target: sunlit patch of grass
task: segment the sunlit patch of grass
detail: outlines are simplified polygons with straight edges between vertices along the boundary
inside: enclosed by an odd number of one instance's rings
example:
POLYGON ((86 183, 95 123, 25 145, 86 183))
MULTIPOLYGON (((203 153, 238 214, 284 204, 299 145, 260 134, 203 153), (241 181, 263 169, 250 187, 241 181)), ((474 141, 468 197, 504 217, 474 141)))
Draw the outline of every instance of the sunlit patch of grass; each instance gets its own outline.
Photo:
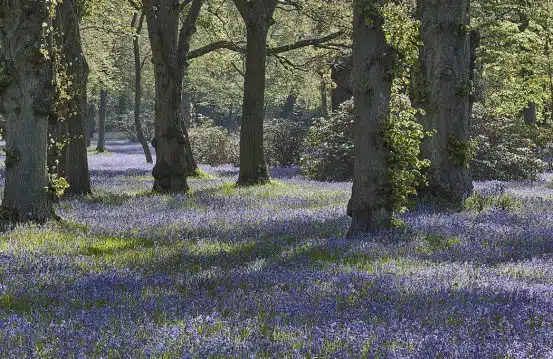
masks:
POLYGON ((4 236, 0 237, 0 252, 6 251, 9 247, 11 251, 20 252, 34 252, 39 251, 51 254, 71 254, 76 253, 85 242, 83 233, 77 231, 65 229, 55 222, 46 227, 42 227, 34 225, 19 226, 13 231, 4 236))
POLYGON ((94 204, 115 205, 115 206, 124 204, 128 201, 134 198, 153 196, 154 194, 149 190, 138 190, 136 191, 132 191, 120 193, 109 192, 105 191, 95 191, 94 194, 83 197, 83 201, 87 203, 94 204))
POLYGON ((195 172, 190 178, 201 180, 207 180, 216 179, 217 177, 211 174, 210 174, 203 170, 199 168, 198 167, 195 171, 195 172))
POLYGON ((88 155, 113 155, 113 153, 112 152, 107 150, 107 149, 102 152, 98 151, 97 150, 95 146, 91 147, 89 147, 87 151, 88 155))
POLYGON ((472 210, 477 212, 481 212, 487 209, 495 208, 507 211, 513 211, 518 209, 522 207, 522 201, 516 198, 512 194, 504 193, 500 195, 490 196, 484 196, 477 192, 465 200, 464 205, 465 209, 472 210))
POLYGON ((149 239, 137 238, 129 238, 129 239, 113 237, 114 238, 103 238, 99 240, 95 241, 95 243, 87 246, 84 250, 83 254, 96 256, 100 256, 114 253, 123 251, 132 250, 143 248, 152 248, 154 244, 153 240, 149 239))

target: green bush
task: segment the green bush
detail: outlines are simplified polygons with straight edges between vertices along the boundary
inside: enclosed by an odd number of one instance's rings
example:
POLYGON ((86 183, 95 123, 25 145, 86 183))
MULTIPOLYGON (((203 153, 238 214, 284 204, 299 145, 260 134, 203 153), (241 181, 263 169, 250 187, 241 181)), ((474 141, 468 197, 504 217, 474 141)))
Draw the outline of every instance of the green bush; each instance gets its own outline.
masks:
POLYGON ((540 151, 535 141, 544 137, 540 135, 541 130, 535 125, 524 123, 522 119, 495 118, 489 114, 481 104, 475 104, 473 114, 471 131, 473 139, 476 144, 476 154, 472 161, 470 167, 474 180, 501 180, 506 181, 536 179, 537 175, 545 169, 545 164, 540 158, 540 151))
MULTIPOLYGON (((402 93, 400 85, 395 81, 390 106, 391 110, 387 128, 384 131, 383 136, 390 150, 388 159, 389 163, 390 177, 388 181, 392 197, 392 203, 394 210, 401 212, 405 211, 409 197, 417 194, 416 189, 426 183, 425 171, 430 165, 429 161, 421 158, 420 144, 422 139, 429 135, 417 121, 418 110, 413 109, 409 97, 402 93)), ((302 169, 308 177, 318 180, 332 180, 337 181, 353 179, 354 155, 353 124, 353 101, 348 101, 341 106, 340 110, 332 114, 329 118, 316 121, 308 133, 306 149, 302 159, 302 169)))
POLYGON ((194 157, 198 163, 210 165, 233 164, 238 164, 239 160, 239 147, 238 136, 234 134, 229 134, 225 128, 215 125, 213 121, 206 117, 202 117, 198 122, 197 126, 189 129, 189 139, 191 144, 194 157))
POLYGON ((339 110, 333 113, 327 118, 321 118, 315 121, 309 130, 306 139, 304 152, 301 159, 302 172, 311 179, 322 181, 344 181, 351 180, 353 176, 354 153, 353 132, 353 100, 349 100, 340 106, 339 110))
POLYGON ((300 122, 286 119, 273 119, 265 123, 264 135, 265 151, 265 158, 268 164, 273 166, 290 167, 299 164, 307 132, 306 126, 300 122))

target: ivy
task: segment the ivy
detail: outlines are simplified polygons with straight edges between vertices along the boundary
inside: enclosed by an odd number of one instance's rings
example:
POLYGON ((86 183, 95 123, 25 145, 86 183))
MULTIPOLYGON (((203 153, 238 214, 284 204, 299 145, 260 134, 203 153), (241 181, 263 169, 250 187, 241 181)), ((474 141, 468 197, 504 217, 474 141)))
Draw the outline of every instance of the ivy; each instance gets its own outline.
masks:
POLYGON ((457 139, 453 133, 448 134, 448 142, 447 146, 448 156, 450 160, 456 167, 461 168, 469 168, 470 163, 476 154, 477 149, 476 144, 473 140, 461 140, 457 139))

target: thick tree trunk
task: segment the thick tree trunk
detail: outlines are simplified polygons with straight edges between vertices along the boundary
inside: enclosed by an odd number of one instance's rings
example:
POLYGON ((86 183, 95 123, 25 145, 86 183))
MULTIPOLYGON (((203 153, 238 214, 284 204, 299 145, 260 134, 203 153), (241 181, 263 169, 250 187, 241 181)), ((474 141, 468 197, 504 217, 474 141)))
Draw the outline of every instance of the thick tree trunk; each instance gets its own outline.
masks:
POLYGON ((143 6, 146 16, 150 42, 152 50, 155 80, 155 113, 155 137, 152 142, 156 150, 156 164, 152 172, 155 181, 153 190, 157 192, 184 192, 188 191, 187 176, 193 171, 191 164, 193 160, 189 141, 186 129, 183 125, 182 110, 182 93, 183 79, 188 65, 186 60, 190 49, 190 41, 196 30, 196 23, 202 7, 204 0, 191 0, 188 4, 188 10, 181 26, 181 14, 175 7, 175 1, 161 1, 143 0, 143 6))
POLYGON ((239 174, 238 185, 250 185, 261 184, 269 182, 269 176, 264 156, 263 133, 263 123, 265 115, 265 105, 264 103, 265 95, 266 49, 267 43, 267 29, 252 23, 247 25, 247 42, 246 67, 242 116, 240 139, 240 170, 239 174))
POLYGON ((427 190, 429 194, 454 205, 459 205, 472 192, 473 186, 469 168, 469 129, 471 105, 470 91, 471 83, 471 45, 469 27, 469 0, 446 0, 442 1, 426 0, 419 0, 417 12, 421 23, 421 37, 424 45, 420 52, 420 68, 415 73, 413 100, 414 105, 423 108, 427 114, 421 118, 426 130, 436 130, 436 134, 423 142, 423 155, 431 161, 428 177, 429 186, 427 190))
POLYGON ((108 96, 107 90, 100 90, 100 100, 98 118, 98 138, 97 149, 96 147, 97 152, 105 152, 105 129, 107 110, 107 94, 108 96))
POLYGON ((88 65, 84 56, 80 37, 78 11, 75 0, 65 0, 57 6, 55 22, 57 31, 58 43, 59 47, 62 51, 62 61, 66 64, 67 74, 71 80, 71 84, 67 90, 70 97, 58 114, 58 119, 64 118, 57 123, 62 139, 66 144, 61 152, 62 159, 60 163, 58 174, 66 179, 71 186, 65 192, 71 194, 87 194, 91 192, 88 165, 86 136, 87 100, 87 87, 89 70, 88 65))
POLYGON ((48 11, 45 3, 26 0, 7 0, 2 3, 3 8, 0 13, 0 60, 3 64, 0 74, 0 107, 6 121, 6 176, 1 216, 2 220, 37 221, 42 222, 54 216, 51 195, 44 189, 48 187, 47 164, 47 148, 48 118, 53 109, 53 99, 55 91, 52 81, 52 67, 41 52, 40 45, 45 43, 46 32, 42 25, 48 22, 48 11))
POLYGON ((332 111, 337 111, 341 104, 349 100, 353 97, 352 78, 353 62, 352 57, 346 57, 331 66, 331 77, 336 86, 332 90, 331 97, 332 111))
POLYGON ((155 138, 153 142, 156 152, 156 164, 153 171, 153 175, 155 179, 154 190, 158 192, 186 192, 188 189, 186 178, 187 173, 186 148, 186 143, 187 137, 182 126, 181 102, 182 80, 182 74, 174 74, 166 67, 161 64, 155 64, 156 92, 156 101, 155 138))
POLYGON ((364 11, 365 7, 385 4, 386 0, 359 0, 354 7, 354 31, 353 58, 355 117, 355 148, 354 179, 351 199, 348 205, 348 213, 352 218, 349 234, 354 235, 361 233, 375 233, 384 228, 390 227, 392 215, 391 190, 389 181, 388 158, 389 150, 381 133, 386 127, 389 119, 392 82, 390 74, 393 64, 393 51, 387 43, 382 26, 385 20, 376 13, 372 11, 369 25, 364 11))
POLYGON ((133 47, 135 70, 135 92, 134 115, 134 121, 137 138, 143 149, 147 163, 153 163, 152 155, 147 141, 144 134, 140 117, 142 97, 142 68, 140 50, 138 34, 140 33, 144 19, 144 15, 141 14, 137 25, 136 23, 138 15, 136 12, 130 25, 134 28, 136 24, 136 35, 133 38, 133 47))

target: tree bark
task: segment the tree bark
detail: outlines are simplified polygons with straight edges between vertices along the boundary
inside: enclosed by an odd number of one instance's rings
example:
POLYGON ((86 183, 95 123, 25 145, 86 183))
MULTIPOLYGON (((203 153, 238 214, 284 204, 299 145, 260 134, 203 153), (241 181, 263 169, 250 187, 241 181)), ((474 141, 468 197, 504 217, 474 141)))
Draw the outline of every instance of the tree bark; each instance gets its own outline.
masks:
POLYGON ((355 114, 354 126, 355 130, 355 148, 354 179, 351 198, 348 207, 348 213, 352 218, 349 234, 354 235, 361 233, 375 233, 384 228, 390 227, 392 215, 391 190, 389 181, 388 158, 389 149, 382 134, 383 129, 387 128, 390 112, 390 104, 392 84, 393 49, 388 45, 382 28, 384 21, 383 17, 374 11, 368 14, 364 9, 385 4, 387 0, 357 0, 354 6, 353 67, 355 114), (368 22, 366 16, 370 16, 370 26, 368 22))
POLYGON ((134 115, 134 121, 137 138, 143 149, 147 163, 153 163, 152 155, 147 141, 144 134, 140 117, 142 98, 142 67, 139 42, 138 36, 142 29, 144 19, 144 15, 141 13, 137 23, 138 13, 135 13, 131 23, 131 27, 136 30, 133 39, 133 47, 135 70, 135 92, 134 115))
POLYGON ((243 105, 240 138, 240 170, 237 185, 244 186, 260 184, 269 182, 269 176, 264 156, 263 124, 265 115, 265 99, 267 44, 268 31, 273 22, 273 15, 277 5, 277 0, 260 0, 249 2, 242 0, 234 0, 246 26, 247 37, 246 54, 246 64, 243 105))
POLYGON ((341 104, 349 100, 353 97, 352 79, 353 63, 352 56, 344 58, 331 66, 331 77, 337 87, 332 89, 331 96, 332 111, 336 111, 339 110, 341 104))
POLYGON ((470 2, 466 0, 446 0, 442 1, 426 0, 418 0, 417 14, 421 22, 421 37, 424 45, 420 51, 420 67, 415 71, 414 84, 415 91, 412 95, 414 105, 423 108, 427 114, 421 118, 426 130, 435 130, 436 134, 422 142, 423 155, 431 161, 428 177, 429 186, 426 190, 429 194, 453 205, 459 205, 474 190, 468 164, 469 125, 471 113, 471 99, 470 94, 471 80, 471 46, 469 26, 470 22, 469 12, 470 2))
POLYGON ((95 105, 91 103, 92 104, 88 104, 87 109, 87 146, 91 146, 91 141, 94 135, 95 129, 96 118, 96 114, 97 110, 95 105))
POLYGON ((2 66, 0 73, 0 109, 6 121, 6 177, 2 207, 0 217, 4 220, 35 221, 42 222, 53 217, 52 196, 44 189, 48 187, 47 164, 47 148, 48 118, 53 109, 53 101, 55 90, 53 83, 53 71, 51 62, 47 60, 41 52, 41 45, 48 43, 46 32, 41 24, 48 23, 48 10, 45 3, 26 0, 3 0, 0 12, 0 60, 2 66))
POLYGON ((105 151, 105 129, 107 109, 107 98, 108 92, 103 88, 100 92, 100 100, 98 118, 98 141, 96 151, 101 153, 105 151))
POLYGON ((536 124, 537 122, 537 106, 535 102, 529 102, 527 107, 523 110, 523 116, 526 123, 531 124, 536 124))
POLYGON ((326 80, 323 78, 321 81, 320 87, 321 105, 321 116, 324 118, 328 118, 329 113, 328 110, 328 86, 326 80))
POLYGON ((57 6, 54 24, 57 31, 55 36, 57 45, 61 54, 62 61, 66 67, 66 71, 71 83, 66 90, 69 95, 69 99, 63 102, 62 108, 58 108, 57 114, 58 120, 56 125, 58 135, 65 144, 60 154, 61 158, 57 173, 68 181, 70 186, 64 193, 80 195, 91 193, 88 165, 86 131, 87 105, 87 88, 89 69, 83 53, 79 28, 79 19, 75 0, 65 0, 57 6))
POLYGON ((198 168, 196 161, 193 155, 191 144, 188 137, 187 129, 189 129, 192 123, 192 117, 191 108, 192 104, 191 99, 191 90, 189 82, 188 73, 187 69, 185 69, 183 82, 182 93, 182 122, 183 132, 185 137, 186 175, 188 176, 192 176, 196 175, 198 168))
POLYGON ((188 67, 187 58, 190 47, 190 41, 196 30, 196 23, 204 0, 193 0, 188 3, 188 12, 179 31, 181 15, 180 9, 175 9, 175 2, 170 0, 162 0, 155 2, 151 0, 144 0, 143 3, 147 21, 149 37, 152 50, 155 80, 155 137, 152 142, 156 152, 156 164, 152 172, 155 181, 153 190, 157 192, 184 192, 188 190, 187 177, 192 170, 190 165, 192 156, 191 149, 186 129, 183 125, 182 112, 182 89, 184 76, 188 67))

